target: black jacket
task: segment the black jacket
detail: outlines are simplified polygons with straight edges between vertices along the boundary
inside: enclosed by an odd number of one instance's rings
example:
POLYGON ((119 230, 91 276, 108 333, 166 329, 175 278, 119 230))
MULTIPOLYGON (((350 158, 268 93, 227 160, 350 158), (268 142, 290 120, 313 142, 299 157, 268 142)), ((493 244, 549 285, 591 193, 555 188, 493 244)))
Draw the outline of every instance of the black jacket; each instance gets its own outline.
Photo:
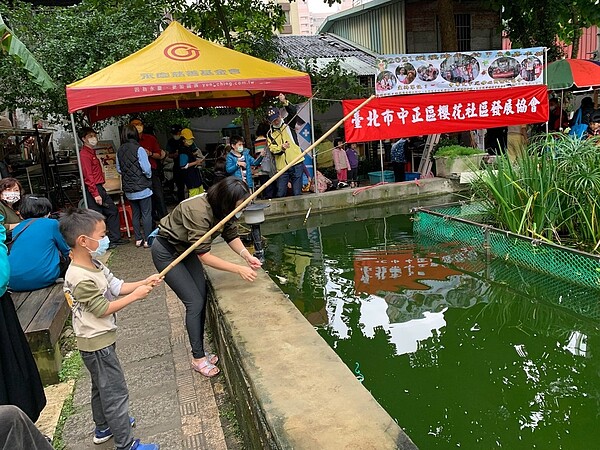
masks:
POLYGON ((139 192, 152 187, 152 182, 143 172, 138 159, 138 152, 140 145, 136 140, 129 140, 121 145, 117 153, 117 157, 119 161, 122 179, 122 188, 125 193, 132 193, 139 192))

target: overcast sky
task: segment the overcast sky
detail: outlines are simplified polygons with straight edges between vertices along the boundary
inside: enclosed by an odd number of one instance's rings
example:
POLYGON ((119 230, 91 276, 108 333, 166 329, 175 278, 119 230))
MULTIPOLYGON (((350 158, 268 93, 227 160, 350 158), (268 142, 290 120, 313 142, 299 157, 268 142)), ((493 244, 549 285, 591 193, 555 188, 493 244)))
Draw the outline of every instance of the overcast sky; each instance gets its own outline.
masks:
MULTIPOLYGON (((309 6, 309 11, 318 13, 325 12, 329 12, 333 14, 337 12, 340 6, 337 4, 330 8, 323 0, 306 0, 309 6)), ((303 0, 298 0, 301 1, 303 0)))

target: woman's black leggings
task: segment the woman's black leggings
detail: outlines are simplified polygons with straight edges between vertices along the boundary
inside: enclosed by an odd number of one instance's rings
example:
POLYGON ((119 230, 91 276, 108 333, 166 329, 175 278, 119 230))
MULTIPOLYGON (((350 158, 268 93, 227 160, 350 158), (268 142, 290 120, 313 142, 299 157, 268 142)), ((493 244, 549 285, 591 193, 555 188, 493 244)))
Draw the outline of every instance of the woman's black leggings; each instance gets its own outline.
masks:
MULTIPOLYGON (((193 356, 196 359, 205 357, 203 344, 206 313, 206 285, 203 267, 196 253, 192 252, 180 263, 171 269, 165 277, 165 282, 176 294, 183 303, 186 309, 186 326, 193 356)), ((177 258, 178 254, 174 247, 162 237, 157 237, 152 244, 151 252, 154 264, 159 272, 164 269, 177 258)))

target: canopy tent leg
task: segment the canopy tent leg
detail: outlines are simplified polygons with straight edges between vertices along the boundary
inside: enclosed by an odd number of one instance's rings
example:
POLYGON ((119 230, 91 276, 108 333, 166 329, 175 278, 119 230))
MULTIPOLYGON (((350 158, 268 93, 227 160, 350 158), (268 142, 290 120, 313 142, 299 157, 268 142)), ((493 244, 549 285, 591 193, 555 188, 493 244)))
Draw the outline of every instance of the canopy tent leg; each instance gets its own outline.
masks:
POLYGON ((82 190, 82 195, 85 207, 87 210, 88 206, 86 192, 86 188, 83 175, 80 156, 80 151, 78 142, 78 138, 73 113, 70 113, 72 126, 75 145, 77 159, 78 167, 80 178, 82 190))

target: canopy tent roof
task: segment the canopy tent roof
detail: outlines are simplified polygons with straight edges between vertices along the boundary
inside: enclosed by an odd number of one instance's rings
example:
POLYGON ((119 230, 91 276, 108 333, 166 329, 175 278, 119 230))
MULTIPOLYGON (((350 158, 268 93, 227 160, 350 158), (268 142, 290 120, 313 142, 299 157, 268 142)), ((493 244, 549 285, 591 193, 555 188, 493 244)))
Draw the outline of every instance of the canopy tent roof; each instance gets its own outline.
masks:
POLYGON ((600 86, 600 61, 575 59, 563 59, 550 63, 547 67, 547 84, 549 90, 558 90, 574 88, 585 88, 589 87, 600 86))
POLYGON ((83 110, 92 122, 116 115, 160 109, 221 106, 244 107, 258 107, 267 96, 275 96, 281 92, 310 96, 312 92, 309 75, 226 48, 198 37, 174 20, 154 42, 125 58, 83 79, 68 85, 66 89, 69 112, 83 110))

